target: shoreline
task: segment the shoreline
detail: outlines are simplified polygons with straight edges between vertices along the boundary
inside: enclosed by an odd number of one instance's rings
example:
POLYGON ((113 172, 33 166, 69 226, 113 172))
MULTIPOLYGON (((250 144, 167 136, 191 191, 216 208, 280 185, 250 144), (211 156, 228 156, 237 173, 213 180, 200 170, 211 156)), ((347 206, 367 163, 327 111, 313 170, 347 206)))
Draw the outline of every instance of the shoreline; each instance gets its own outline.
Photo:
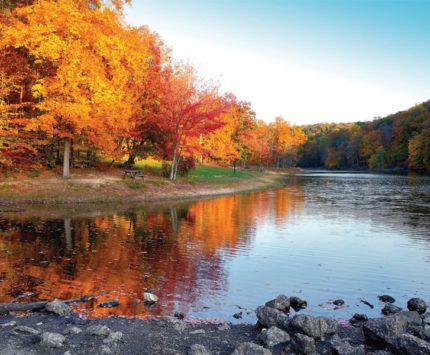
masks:
POLYGON ((318 317, 301 314, 296 308, 306 308, 306 302, 298 298, 281 295, 256 309, 257 324, 241 324, 235 325, 225 322, 215 322, 208 320, 184 320, 181 313, 166 317, 145 319, 118 317, 91 319, 83 319, 71 312, 66 303, 56 300, 47 305, 42 313, 0 315, 0 354, 24 353, 29 354, 147 354, 194 355, 229 354, 239 355, 256 354, 260 355, 303 354, 379 355, 402 354, 430 354, 430 314, 417 303, 415 308, 408 303, 409 311, 399 311, 382 317, 369 319, 364 315, 356 315, 349 321, 343 321, 328 317, 318 317), (295 315, 290 315, 290 307, 296 309, 295 315))
POLYGON ((285 178, 297 171, 293 169, 289 171, 267 171, 258 174, 255 178, 237 179, 238 181, 213 183, 194 182, 183 179, 173 182, 157 176, 148 175, 142 180, 122 179, 120 170, 116 170, 108 174, 99 172, 90 174, 75 175, 70 179, 65 180, 60 177, 50 175, 32 179, 12 180, 0 181, 0 213, 2 205, 4 212, 20 212, 12 210, 8 211, 7 207, 30 205, 62 206, 85 205, 106 205, 119 203, 136 204, 144 205, 150 203, 183 202, 201 199, 226 196, 238 193, 260 191, 285 186, 285 178))

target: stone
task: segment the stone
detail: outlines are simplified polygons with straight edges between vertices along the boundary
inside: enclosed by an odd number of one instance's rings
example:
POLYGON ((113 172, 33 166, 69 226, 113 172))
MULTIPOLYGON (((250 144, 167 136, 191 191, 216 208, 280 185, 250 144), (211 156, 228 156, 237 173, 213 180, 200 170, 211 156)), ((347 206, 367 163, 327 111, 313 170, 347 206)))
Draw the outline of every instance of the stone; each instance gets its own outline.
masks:
POLYGON ((242 312, 238 312, 238 313, 233 314, 233 317, 236 319, 241 319, 243 314, 242 312))
POLYGON ((279 295, 274 299, 270 301, 266 302, 265 306, 269 307, 274 308, 283 312, 288 313, 290 308, 290 299, 285 295, 279 295))
POLYGON ((69 306, 65 303, 57 299, 53 300, 55 301, 50 302, 45 306, 45 310, 51 313, 61 316, 66 316, 71 314, 71 310, 69 306))
POLYGON ((303 300, 298 297, 293 296, 293 297, 290 298, 290 305, 295 311, 299 311, 299 310, 307 308, 307 301, 303 300))
POLYGON ((425 313, 427 314, 423 314, 422 317, 424 325, 430 325, 430 313, 425 313))
POLYGON ((174 317, 179 319, 181 320, 185 318, 185 317, 184 313, 177 311, 174 313, 174 317))
POLYGON ((41 334, 41 345, 48 347, 57 348, 62 348, 66 339, 63 335, 57 333, 45 332, 41 334))
POLYGON ((110 332, 110 330, 107 326, 101 325, 93 325, 89 327, 86 330, 89 334, 97 336, 105 336, 105 337, 109 336, 110 332))
POLYGON ((344 305, 345 303, 345 301, 341 299, 336 299, 338 300, 334 300, 333 303, 334 305, 340 307, 344 305))
POLYGON ((307 315, 296 315, 289 324, 288 329, 289 333, 300 333, 308 336, 314 338, 321 339, 325 339, 326 337, 336 333, 338 328, 338 322, 332 318, 315 317, 307 315))
POLYGON ((396 340, 394 347, 394 351, 402 354, 419 355, 426 355, 430 354, 430 343, 429 343, 410 334, 401 334, 396 340))
POLYGON ((33 328, 26 326, 18 326, 14 328, 14 332, 19 333, 21 333, 35 335, 41 334, 39 333, 41 332, 33 328))
POLYGON ((186 322, 173 317, 165 317, 164 320, 166 325, 171 328, 175 330, 180 333, 181 333, 188 328, 186 327, 188 327, 186 322))
POLYGON ((144 292, 144 301, 148 303, 155 303, 160 299, 156 295, 150 292, 144 292))
POLYGON ((380 347, 392 346, 393 340, 403 334, 410 327, 419 326, 421 323, 421 318, 417 312, 411 312, 403 311, 383 318, 371 319, 363 325, 364 335, 368 344, 380 347))
POLYGON ((202 329, 195 329, 197 330, 190 331, 189 334, 192 335, 201 335, 206 333, 206 331, 202 329))
POLYGON ((100 349, 99 354, 104 354, 108 355, 113 354, 113 352, 110 347, 109 347, 106 345, 102 345, 100 349))
POLYGON ((355 313, 351 319, 350 318, 349 322, 354 325, 358 325, 368 321, 368 319, 367 315, 363 314, 361 314, 355 313))
POLYGON ((210 355, 211 353, 211 352, 207 350, 205 346, 199 344, 195 344, 191 346, 188 352, 189 355, 210 355))
POLYGON ((118 307, 120 304, 119 300, 113 299, 114 300, 109 300, 99 304, 98 307, 103 308, 109 308, 118 307))
POLYGON ((16 321, 11 321, 4 323, 0 324, 0 328, 12 327, 16 326, 17 322, 16 324, 16 321))
POLYGON ((269 347, 272 347, 285 342, 290 341, 290 337, 288 333, 287 332, 280 329, 277 327, 273 326, 268 329, 262 329, 261 333, 259 334, 257 339, 269 347))
POLYGON ((103 343, 108 344, 116 343, 120 341, 122 341, 123 335, 123 333, 119 331, 117 332, 110 332, 110 333, 107 338, 103 340, 103 343))
POLYGON ((378 295, 378 299, 382 302, 387 303, 395 303, 396 300, 391 296, 389 295, 381 295, 379 297, 378 295))
POLYGON ((385 315, 394 314, 399 312, 402 311, 402 308, 394 305, 391 303, 386 303, 382 310, 380 311, 385 315))
POLYGON ((360 300, 360 302, 366 305, 372 309, 374 308, 374 305, 369 302, 365 300, 360 300))
POLYGON ((270 328, 272 326, 276 326, 283 329, 287 328, 289 321, 289 317, 283 312, 274 308, 269 307, 265 306, 259 306, 256 311, 257 318, 260 325, 266 328, 270 328))
POLYGON ((315 354, 316 353, 316 349, 315 340, 311 337, 305 336, 307 335, 296 333, 298 334, 294 334, 291 345, 292 349, 296 351, 300 354, 309 355, 315 354))
POLYGON ((248 342, 244 343, 243 343, 236 347, 232 355, 272 355, 271 351, 261 346, 254 343, 248 342))
POLYGON ((70 326, 65 329, 64 334, 68 335, 71 334, 69 335, 74 335, 82 333, 82 329, 78 327, 74 326, 70 326))
POLYGON ((223 322, 225 323, 220 323, 222 324, 218 325, 217 329, 221 331, 222 331, 230 330, 231 329, 231 325, 227 322, 223 322))
POLYGON ((347 341, 342 340, 338 340, 333 342, 331 342, 332 346, 332 353, 336 355, 365 355, 366 353, 365 345, 363 344, 362 344, 358 346, 353 346, 347 341))
POLYGON ((407 303, 407 307, 409 310, 410 311, 415 311, 419 313, 419 314, 423 314, 425 313, 427 309, 427 305, 425 301, 420 298, 411 298, 407 303))

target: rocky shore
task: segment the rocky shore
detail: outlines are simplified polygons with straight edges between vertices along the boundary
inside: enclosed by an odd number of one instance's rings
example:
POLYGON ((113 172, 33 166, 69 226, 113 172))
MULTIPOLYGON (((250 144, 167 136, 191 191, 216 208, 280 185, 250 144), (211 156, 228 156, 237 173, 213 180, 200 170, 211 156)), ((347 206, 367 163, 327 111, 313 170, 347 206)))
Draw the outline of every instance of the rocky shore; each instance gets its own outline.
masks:
MULTIPOLYGON (((430 353, 430 315, 425 302, 418 298, 411 299, 407 305, 407 312, 392 304, 395 300, 386 295, 379 299, 385 303, 384 313, 389 314, 380 318, 368 319, 366 315, 355 314, 349 321, 301 314, 299 310, 307 307, 306 301, 297 298, 281 295, 256 309, 257 325, 232 325, 228 323, 215 324, 202 321, 184 320, 182 314, 178 313, 171 317, 147 320, 116 317, 103 319, 85 320, 72 313, 68 305, 58 300, 48 303, 42 312, 27 314, 6 314, 0 317, 0 354, 177 354, 203 355, 214 354, 255 355, 286 354, 333 354, 348 355, 371 354, 375 355, 406 354, 418 355, 430 353), (290 308, 300 313, 290 317, 290 308)), ((338 305, 343 306, 342 300, 337 300, 338 305)))

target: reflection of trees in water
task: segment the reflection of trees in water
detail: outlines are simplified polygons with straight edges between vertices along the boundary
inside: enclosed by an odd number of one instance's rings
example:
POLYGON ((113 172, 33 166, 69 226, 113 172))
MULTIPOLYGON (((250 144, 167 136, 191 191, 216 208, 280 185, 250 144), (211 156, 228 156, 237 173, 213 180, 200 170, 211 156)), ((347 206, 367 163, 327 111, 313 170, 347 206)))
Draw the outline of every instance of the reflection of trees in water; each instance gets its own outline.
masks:
MULTIPOLYGON (((144 288, 151 288, 160 298, 160 303, 154 308, 153 313, 171 313, 177 306, 186 313, 191 305, 201 304, 206 299, 228 289, 226 273, 222 257, 225 253, 233 255, 240 249, 249 249, 257 223, 272 214, 284 219, 297 208, 301 208, 300 197, 292 197, 282 190, 275 192, 261 192, 200 201, 166 209, 152 211, 142 210, 106 216, 57 220, 27 219, 0 219, 0 253, 3 257, 0 266, 0 295, 3 301, 9 301, 26 291, 34 294, 25 300, 36 299, 71 298, 108 291, 117 291, 113 296, 121 300, 120 309, 109 311, 129 315, 145 315, 146 311, 141 301, 144 288)), ((94 315, 105 315, 107 311, 93 308, 94 315)))

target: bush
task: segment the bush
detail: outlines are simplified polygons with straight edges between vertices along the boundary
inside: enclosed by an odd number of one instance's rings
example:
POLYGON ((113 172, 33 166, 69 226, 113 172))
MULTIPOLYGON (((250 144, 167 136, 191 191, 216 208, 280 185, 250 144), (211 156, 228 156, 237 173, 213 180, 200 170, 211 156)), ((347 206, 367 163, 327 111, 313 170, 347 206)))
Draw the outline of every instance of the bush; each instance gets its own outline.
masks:
POLYGON ((168 178, 170 176, 171 164, 165 161, 162 162, 161 171, 161 175, 164 177, 168 178))
POLYGON ((181 176, 187 176, 190 171, 196 168, 196 164, 194 158, 192 157, 188 157, 184 158, 181 158, 181 159, 178 166, 177 174, 181 176))

